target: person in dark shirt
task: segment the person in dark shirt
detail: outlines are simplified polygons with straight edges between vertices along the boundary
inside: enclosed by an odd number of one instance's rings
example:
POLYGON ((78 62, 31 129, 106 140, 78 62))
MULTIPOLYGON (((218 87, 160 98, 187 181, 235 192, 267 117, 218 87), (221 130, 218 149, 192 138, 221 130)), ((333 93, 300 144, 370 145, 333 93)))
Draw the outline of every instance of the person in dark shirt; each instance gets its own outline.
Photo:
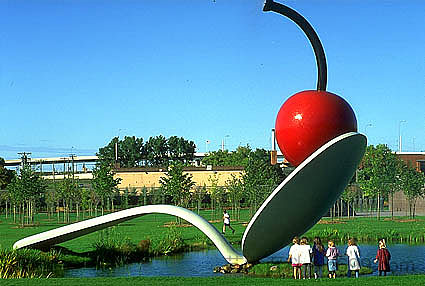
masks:
POLYGON ((314 238, 313 249, 313 257, 314 273, 314 277, 315 279, 320 278, 322 277, 324 261, 325 254, 325 250, 320 238, 321 237, 316 237, 314 238))

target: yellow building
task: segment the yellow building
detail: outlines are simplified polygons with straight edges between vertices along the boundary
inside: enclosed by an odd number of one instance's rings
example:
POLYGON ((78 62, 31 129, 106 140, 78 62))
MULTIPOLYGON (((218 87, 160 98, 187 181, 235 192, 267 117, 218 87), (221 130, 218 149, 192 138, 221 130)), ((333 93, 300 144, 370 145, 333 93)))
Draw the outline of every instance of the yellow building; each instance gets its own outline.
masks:
MULTIPOLYGON (((149 168, 145 167, 143 168, 121 168, 117 169, 114 178, 121 178, 121 181, 117 189, 123 190, 127 188, 135 190, 138 192, 144 187, 148 188, 156 188, 160 187, 160 177, 166 177, 167 168, 149 168)), ((213 180, 217 180, 217 186, 225 186, 227 181, 232 179, 232 175, 238 177, 242 176, 243 167, 228 167, 209 166, 205 167, 184 167, 184 173, 188 173, 192 175, 192 181, 194 181, 197 186, 204 186, 208 187, 211 186, 213 180)))

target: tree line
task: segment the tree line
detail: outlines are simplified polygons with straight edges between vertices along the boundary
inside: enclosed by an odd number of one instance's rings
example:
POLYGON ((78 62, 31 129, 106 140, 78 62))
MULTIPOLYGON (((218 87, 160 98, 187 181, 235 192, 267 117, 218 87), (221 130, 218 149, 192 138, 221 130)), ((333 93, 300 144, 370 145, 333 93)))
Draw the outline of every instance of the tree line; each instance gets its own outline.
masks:
POLYGON ((249 146, 240 146, 233 152, 224 151, 210 152, 202 161, 203 165, 224 166, 236 166, 243 167, 243 171, 241 176, 234 176, 226 182, 223 187, 218 184, 219 179, 217 174, 210 175, 208 188, 200 186, 196 187, 191 175, 183 172, 183 165, 178 163, 171 165, 165 177, 160 179, 161 187, 165 193, 173 198, 173 203, 184 207, 188 207, 190 202, 197 201, 197 207, 201 204, 205 196, 208 196, 213 218, 221 217, 221 212, 223 208, 231 208, 238 218, 242 205, 249 207, 252 216, 260 205, 281 182, 287 176, 278 165, 271 165, 269 152, 263 149, 252 150, 249 146))
POLYGON ((119 181, 111 176, 112 172, 108 173, 108 169, 104 168, 100 171, 95 168, 96 175, 90 184, 85 184, 81 181, 72 177, 71 173, 65 174, 64 179, 48 180, 44 179, 28 164, 21 168, 19 174, 15 173, 8 183, 5 190, 0 193, 0 207, 3 207, 6 217, 12 216, 14 222, 22 225, 30 225, 34 223, 36 214, 40 211, 45 211, 50 219, 56 215, 58 222, 63 222, 67 223, 71 221, 71 213, 75 213, 75 220, 83 219, 87 216, 97 216, 98 212, 103 214, 105 208, 113 212, 114 208, 113 203, 117 194, 116 187, 119 181))
POLYGON ((142 137, 138 138, 134 136, 126 136, 121 140, 117 137, 115 137, 105 146, 99 149, 98 155, 99 161, 102 165, 113 165, 117 162, 121 168, 126 168, 146 166, 155 167, 166 167, 173 163, 177 163, 188 164, 193 161, 196 146, 194 142, 187 140, 182 137, 172 136, 167 139, 164 136, 160 135, 159 136, 151 137, 145 143, 142 137))
MULTIPOLYGON (((105 210, 112 211, 116 208, 125 208, 132 204, 143 205, 155 203, 170 203, 194 209, 199 212, 203 208, 211 209, 212 219, 220 218, 222 208, 231 208, 234 212, 233 217, 238 217, 241 207, 248 207, 252 216, 263 201, 286 176, 290 173, 291 169, 285 168, 270 164, 270 154, 264 149, 253 150, 248 146, 240 146, 234 152, 222 151, 210 152, 202 161, 203 165, 226 166, 239 166, 244 168, 241 176, 234 176, 221 186, 218 183, 218 174, 212 174, 209 179, 209 187, 196 185, 189 173, 184 172, 184 168, 190 161, 185 152, 175 149, 164 152, 162 162, 146 158, 154 158, 140 152, 138 156, 127 154, 127 150, 140 150, 140 146, 146 147, 158 140, 162 142, 181 142, 181 146, 192 142, 175 136, 165 139, 162 135, 149 140, 149 144, 140 144, 142 138, 128 137, 116 143, 122 143, 120 160, 124 166, 150 166, 167 167, 167 173, 160 181, 161 187, 157 189, 142 188, 136 195, 134 189, 117 190, 120 179, 114 177, 115 166, 114 155, 110 149, 115 146, 116 137, 106 146, 99 149, 99 155, 103 156, 93 171, 93 178, 89 184, 75 179, 69 172, 63 180, 46 181, 29 165, 23 166, 18 174, 4 167, 4 160, 0 158, 0 186, 3 190, 0 194, 0 207, 6 214, 13 215, 15 221, 24 224, 34 223, 34 215, 39 210, 44 210, 52 217, 56 215, 58 221, 70 222, 70 212, 76 213, 76 219, 103 214, 105 210), (137 202, 129 203, 129 197, 137 197, 137 202), (130 145, 135 148, 124 147, 130 145)), ((381 144, 376 146, 368 146, 364 157, 351 183, 340 198, 347 203, 349 214, 355 210, 355 201, 374 201, 379 215, 381 210, 381 200, 388 200, 398 191, 404 192, 409 203, 411 216, 415 215, 417 199, 425 196, 425 176, 398 158, 386 145, 381 144)), ((330 215, 341 214, 343 202, 337 203, 338 211, 333 208, 330 215)), ((168 143, 165 146, 177 146, 168 143)))
MULTIPOLYGON (((384 144, 380 144, 376 146, 369 145, 363 158, 356 174, 357 180, 353 179, 352 183, 345 191, 342 197, 348 202, 352 202, 356 198, 360 196, 363 198, 373 198, 376 203, 377 217, 380 218, 381 208, 383 200, 394 202, 393 199, 395 192, 402 191, 405 195, 409 204, 409 216, 415 217, 417 199, 425 197, 425 174, 417 170, 415 166, 411 166, 403 161, 384 144)), ((392 205, 392 218, 394 215, 394 208, 392 205)))

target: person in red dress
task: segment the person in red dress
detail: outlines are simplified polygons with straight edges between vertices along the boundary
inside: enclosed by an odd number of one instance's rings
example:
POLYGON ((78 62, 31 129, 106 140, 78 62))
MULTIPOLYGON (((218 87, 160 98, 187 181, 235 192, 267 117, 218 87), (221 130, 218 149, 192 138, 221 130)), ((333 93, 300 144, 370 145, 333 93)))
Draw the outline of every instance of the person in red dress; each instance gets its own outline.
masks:
POLYGON ((390 261, 391 257, 390 253, 386 247, 385 239, 381 239, 379 242, 379 248, 377 252, 376 258, 374 261, 374 263, 378 262, 378 266, 379 276, 381 276, 383 272, 385 277, 388 271, 390 271, 390 261))

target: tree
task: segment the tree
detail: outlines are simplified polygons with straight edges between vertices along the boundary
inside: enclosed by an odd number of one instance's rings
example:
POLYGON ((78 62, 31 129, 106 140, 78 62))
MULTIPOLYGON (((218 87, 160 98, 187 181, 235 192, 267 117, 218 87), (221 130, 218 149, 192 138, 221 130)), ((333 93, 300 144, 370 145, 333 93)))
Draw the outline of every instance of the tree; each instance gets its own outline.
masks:
POLYGON ((6 192, 1 192, 1 191, 5 190, 10 183, 11 183, 15 176, 16 175, 14 171, 6 169, 5 167, 5 163, 4 159, 0 157, 0 203, 3 201, 5 202, 6 210, 6 219, 8 216, 8 205, 10 202, 10 194, 6 192))
POLYGON ((4 159, 0 157, 0 190, 2 190, 6 189, 7 185, 11 182, 15 175, 15 172, 11 170, 6 169, 4 166, 5 166, 5 161, 4 159))
POLYGON ((226 188, 232 205, 232 209, 234 210, 236 214, 235 216, 238 220, 240 217, 240 204, 243 197, 243 183, 241 178, 237 176, 233 175, 232 174, 232 179, 227 180, 226 183, 226 188))
POLYGON ((195 151, 196 150, 196 146, 193 141, 189 141, 184 139, 183 137, 172 136, 167 140, 167 144, 169 152, 169 159, 172 163, 176 163, 181 162, 179 163, 187 164, 191 162, 193 160, 195 151))
POLYGON ((415 212, 416 202, 419 197, 423 197, 425 193, 424 186, 425 188, 425 175, 422 173, 409 166, 405 165, 402 168, 401 176, 402 188, 403 186, 403 191, 407 198, 409 203, 409 213, 410 217, 415 217, 415 212))
POLYGON ((356 183, 350 183, 345 189, 341 196, 343 200, 347 202, 347 215, 349 219, 350 217, 350 203, 351 205, 351 210, 354 218, 354 207, 352 204, 353 201, 361 194, 361 190, 356 183))
POLYGON ((258 207, 277 186, 284 178, 282 170, 278 165, 271 165, 269 155, 267 151, 263 149, 258 149, 255 151, 250 153, 249 160, 242 176, 243 185, 245 194, 248 196, 247 200, 250 204, 250 211, 251 217, 258 207))
POLYGON ((360 165, 361 166, 358 172, 358 181, 359 185, 368 196, 377 197, 377 204, 378 208, 377 217, 379 221, 380 215, 381 198, 387 197, 390 192, 394 190, 394 186, 397 182, 396 180, 398 172, 399 159, 391 151, 385 144, 380 144, 376 146, 371 145, 367 147, 366 152, 360 165))
POLYGON ((196 147, 193 141, 188 141, 182 137, 172 136, 168 139, 161 135, 155 137, 151 137, 144 145, 143 138, 138 138, 134 136, 125 136, 123 140, 119 140, 119 137, 114 137, 108 145, 99 149, 98 155, 99 157, 99 162, 102 164, 114 166, 116 159, 116 149, 118 149, 118 156, 117 161, 120 167, 129 168, 141 166, 166 167, 171 163, 178 163, 189 164, 193 160, 196 147))
POLYGON ((210 195, 211 202, 212 216, 212 220, 216 220, 217 210, 221 209, 222 202, 224 194, 224 191, 222 187, 218 185, 219 179, 219 174, 214 173, 213 175, 210 175, 208 179, 210 186, 208 191, 210 195))
POLYGON ((107 200, 112 198, 115 189, 120 182, 122 178, 114 178, 114 174, 111 165, 97 164, 93 171, 93 176, 92 185, 98 199, 95 206, 96 210, 99 201, 101 205, 102 216, 104 214, 104 210, 107 200))
POLYGON ((143 138, 137 138, 134 136, 125 136, 123 141, 119 141, 119 150, 118 154, 120 166, 126 168, 136 167, 140 165, 142 160, 145 158, 145 152, 143 144, 143 138))
POLYGON ((14 177, 11 182, 7 187, 8 190, 16 207, 20 210, 21 220, 21 225, 33 223, 34 217, 35 212, 36 202, 45 191, 47 187, 47 185, 43 179, 37 174, 32 169, 30 165, 24 165, 21 169, 19 175, 14 177), (24 220, 26 217, 26 221, 24 220))
POLYGON ((158 136, 149 138, 145 145, 147 159, 148 163, 150 166, 159 167, 163 167, 168 166, 168 160, 169 162, 168 155, 168 145, 167 140, 164 136, 160 135, 158 136))
POLYGON ((205 156, 202 161, 203 165, 224 166, 246 166, 249 161, 249 157, 252 152, 251 148, 248 146, 239 146, 234 152, 230 152, 226 150, 222 151, 223 150, 214 151, 205 156))
POLYGON ((167 173, 165 177, 161 177, 160 180, 161 187, 164 192, 172 198, 172 202, 177 206, 187 207, 190 197, 190 191, 195 184, 192 180, 192 175, 187 173, 183 173, 183 164, 178 163, 170 166, 167 173))
POLYGON ((72 210, 72 203, 75 198, 80 196, 78 193, 78 183, 73 178, 67 177, 69 178, 65 178, 59 182, 58 187, 58 191, 59 197, 62 201, 63 211, 64 215, 64 219, 63 222, 70 222, 70 213, 72 210))
POLYGON ((118 150, 118 158, 117 163, 119 163, 120 167, 128 168, 135 167, 139 166, 142 162, 142 161, 146 156, 144 147, 143 142, 143 138, 138 138, 134 136, 125 136, 123 140, 119 140, 119 137, 114 137, 107 146, 100 148, 98 154, 100 163, 107 165, 114 165, 116 156, 116 147, 118 150))

